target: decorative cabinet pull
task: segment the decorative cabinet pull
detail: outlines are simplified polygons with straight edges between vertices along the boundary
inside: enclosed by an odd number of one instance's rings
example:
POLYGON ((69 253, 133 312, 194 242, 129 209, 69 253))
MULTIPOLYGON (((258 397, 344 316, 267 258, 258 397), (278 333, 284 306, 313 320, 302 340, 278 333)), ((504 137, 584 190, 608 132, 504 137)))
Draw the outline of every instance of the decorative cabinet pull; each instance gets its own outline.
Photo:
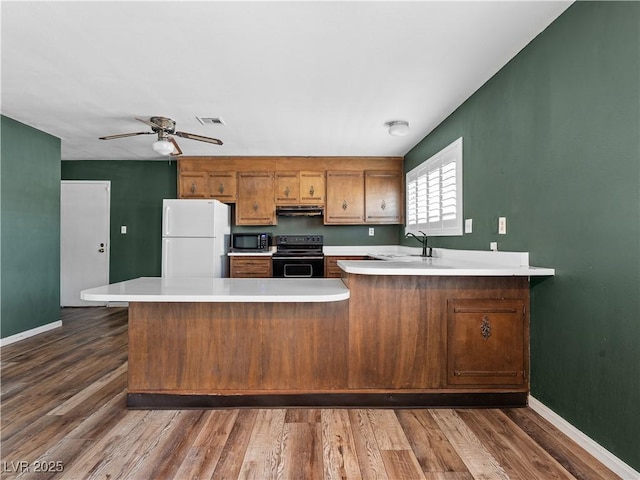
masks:
POLYGON ((346 200, 343 200, 342 207, 342 208, 345 212, 348 207, 348 204, 346 200))
POLYGON ((221 182, 218 189, 218 190, 220 194, 223 194, 225 189, 223 184, 221 182))
POLYGON ((258 205, 256 201, 254 201, 253 205, 252 209, 253 207, 254 212, 257 212, 258 208, 258 205))
POLYGON ((383 198, 381 205, 381 209, 384 211, 386 208, 386 203, 384 199, 383 198))
POLYGON ((190 190, 193 195, 196 191, 196 186, 195 182, 192 182, 190 190))
POLYGON ((285 196, 289 198, 290 190, 289 186, 287 186, 284 191, 285 196))
POLYGON ((491 326, 488 315, 483 316, 483 317, 480 329, 482 337, 486 340, 491 336, 491 326))
POLYGON ((311 185, 309 191, 310 196, 313 196, 315 192, 315 190, 313 186, 314 185, 311 185))

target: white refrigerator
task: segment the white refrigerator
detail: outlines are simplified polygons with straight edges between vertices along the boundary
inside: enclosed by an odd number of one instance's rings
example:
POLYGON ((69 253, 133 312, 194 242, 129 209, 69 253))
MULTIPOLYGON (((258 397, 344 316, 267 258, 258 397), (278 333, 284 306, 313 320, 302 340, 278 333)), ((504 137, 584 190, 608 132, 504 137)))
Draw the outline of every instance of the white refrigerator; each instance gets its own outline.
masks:
POLYGON ((230 233, 230 207, 216 200, 184 199, 163 199, 162 235, 162 277, 174 278, 179 277, 228 277, 227 256, 230 233))

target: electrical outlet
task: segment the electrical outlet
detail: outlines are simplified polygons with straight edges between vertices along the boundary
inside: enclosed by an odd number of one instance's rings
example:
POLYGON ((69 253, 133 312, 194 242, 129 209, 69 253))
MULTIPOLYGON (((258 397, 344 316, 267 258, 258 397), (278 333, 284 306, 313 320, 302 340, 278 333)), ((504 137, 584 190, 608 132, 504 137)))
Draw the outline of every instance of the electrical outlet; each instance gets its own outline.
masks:
POLYGON ((127 227, 126 225, 122 225, 121 228, 121 234, 127 234, 127 227))
POLYGON ((497 251, 498 249, 498 243, 496 242, 490 242, 490 250, 493 251, 497 251))
POLYGON ((369 236, 374 236, 375 232, 374 227, 369 227, 369 231, 368 232, 369 236))
POLYGON ((506 234, 507 230, 506 219, 506 217, 499 217, 498 220, 498 234, 506 234))
POLYGON ((472 233, 472 219, 465 219, 465 233, 472 233))

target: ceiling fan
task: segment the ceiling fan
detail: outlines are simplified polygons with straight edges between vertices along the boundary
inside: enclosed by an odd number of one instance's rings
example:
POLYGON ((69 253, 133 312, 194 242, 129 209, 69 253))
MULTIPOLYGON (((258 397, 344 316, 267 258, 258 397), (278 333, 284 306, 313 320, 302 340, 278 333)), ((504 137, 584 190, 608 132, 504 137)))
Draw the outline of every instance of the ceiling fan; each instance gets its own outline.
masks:
POLYGON ((147 119, 133 117, 137 120, 150 126, 153 131, 137 132, 98 137, 102 140, 107 140, 127 137, 141 135, 154 134, 158 134, 158 140, 152 146, 154 151, 162 155, 181 155, 182 151, 175 140, 171 135, 174 135, 183 138, 205 142, 220 145, 224 144, 221 140, 214 138, 199 135, 175 130, 175 121, 165 117, 154 116, 147 119))

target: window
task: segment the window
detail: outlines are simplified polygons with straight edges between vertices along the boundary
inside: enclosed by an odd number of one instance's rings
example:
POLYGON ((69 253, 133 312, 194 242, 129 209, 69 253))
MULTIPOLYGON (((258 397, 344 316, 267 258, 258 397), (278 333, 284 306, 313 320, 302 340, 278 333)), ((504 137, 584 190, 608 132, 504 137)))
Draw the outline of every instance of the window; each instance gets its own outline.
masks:
POLYGON ((430 236, 463 235, 462 156, 462 137, 451 144, 407 173, 406 178, 406 223, 405 232, 417 234, 420 230, 430 236))

